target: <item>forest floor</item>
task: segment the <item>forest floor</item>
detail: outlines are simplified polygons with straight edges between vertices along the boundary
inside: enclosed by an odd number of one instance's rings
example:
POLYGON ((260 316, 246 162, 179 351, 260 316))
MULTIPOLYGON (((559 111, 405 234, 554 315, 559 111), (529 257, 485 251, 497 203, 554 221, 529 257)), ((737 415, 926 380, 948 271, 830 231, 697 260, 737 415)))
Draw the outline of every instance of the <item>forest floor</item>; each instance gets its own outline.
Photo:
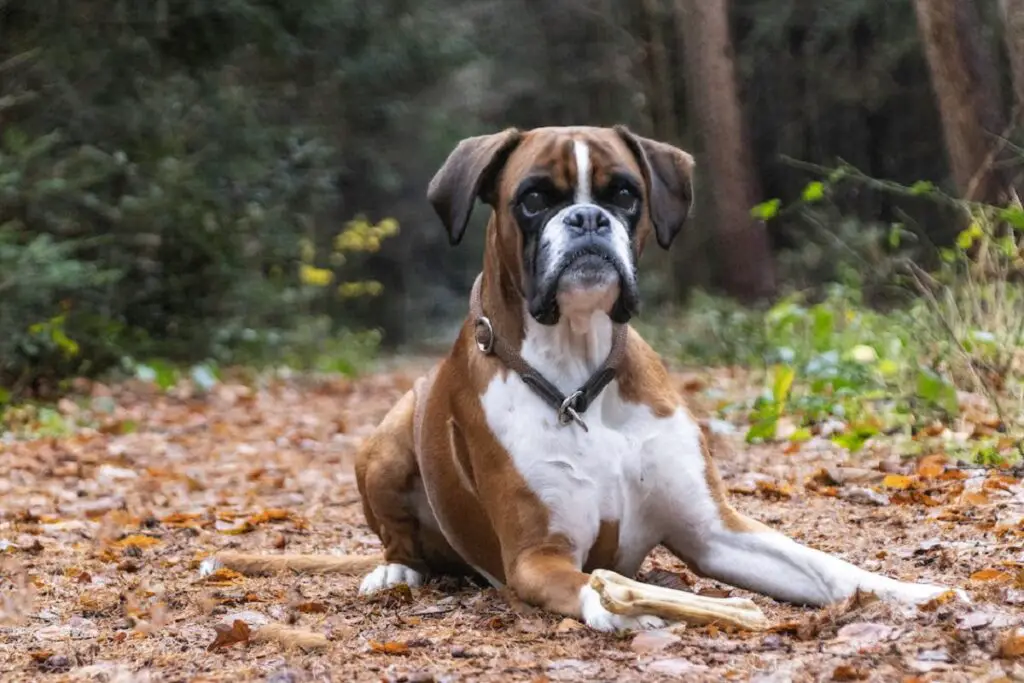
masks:
MULTIPOLYGON (((735 452, 718 463, 737 508, 812 546, 902 579, 941 582, 966 589, 973 604, 947 601, 907 610, 871 601, 823 610, 791 607, 752 594, 776 627, 766 633, 732 633, 712 626, 638 636, 599 635, 570 620, 532 610, 493 589, 447 581, 369 601, 356 596, 358 578, 287 576, 245 578, 223 570, 203 576, 202 559, 224 547, 259 552, 374 553, 380 546, 365 525, 352 470, 354 448, 428 363, 416 360, 358 379, 224 381, 206 395, 192 394, 186 385, 164 393, 135 381, 114 386, 82 383, 59 410, 82 425, 61 434, 0 442, 0 678, 4 681, 483 681, 747 681, 981 681, 1024 679, 1024 508, 1024 488, 1014 472, 954 468, 940 457, 905 463, 884 439, 875 439, 855 458, 821 438, 798 447, 737 445, 735 452), (254 634, 266 623, 289 624, 327 635, 327 648, 307 652, 245 639, 243 621, 254 634)), ((658 550, 642 568, 647 580, 711 594, 750 595, 694 576, 682 564, 658 550)), ((710 385, 720 392, 752 391, 742 371, 680 372, 679 383, 700 413, 710 385)))

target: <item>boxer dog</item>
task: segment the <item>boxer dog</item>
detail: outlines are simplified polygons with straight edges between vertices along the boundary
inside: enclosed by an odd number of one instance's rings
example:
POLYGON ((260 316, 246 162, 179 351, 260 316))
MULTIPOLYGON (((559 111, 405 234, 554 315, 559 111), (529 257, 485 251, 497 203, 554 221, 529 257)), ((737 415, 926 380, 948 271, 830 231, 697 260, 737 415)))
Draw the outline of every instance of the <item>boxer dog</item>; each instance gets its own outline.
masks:
POLYGON ((510 129, 461 141, 431 181, 427 194, 454 246, 461 241, 477 198, 491 207, 482 271, 473 287, 469 313, 449 354, 396 403, 358 453, 356 475, 366 519, 383 544, 383 562, 363 578, 359 591, 367 595, 401 583, 416 587, 430 574, 475 573, 495 586, 507 586, 524 602, 579 620, 597 630, 640 630, 664 625, 653 615, 624 616, 605 609, 587 574, 602 568, 632 577, 655 546, 663 545, 698 574, 783 601, 819 606, 840 601, 859 590, 904 603, 920 603, 948 590, 940 586, 908 583, 867 571, 834 556, 806 547, 737 512, 727 501, 703 431, 688 410, 659 357, 628 323, 639 307, 638 260, 651 237, 668 250, 691 210, 694 160, 687 152, 618 127, 510 129))

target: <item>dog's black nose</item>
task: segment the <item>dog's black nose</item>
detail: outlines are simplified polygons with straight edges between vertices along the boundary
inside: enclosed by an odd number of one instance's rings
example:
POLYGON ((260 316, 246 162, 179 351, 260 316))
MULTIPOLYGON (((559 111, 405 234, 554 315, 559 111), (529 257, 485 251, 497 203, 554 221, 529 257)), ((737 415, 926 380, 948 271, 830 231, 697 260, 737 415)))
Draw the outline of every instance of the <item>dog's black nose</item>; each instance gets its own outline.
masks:
POLYGON ((582 206, 569 211, 565 218, 565 225, 570 228, 581 233, 594 232, 603 232, 609 230, 611 226, 609 218, 603 210, 596 206, 582 206))

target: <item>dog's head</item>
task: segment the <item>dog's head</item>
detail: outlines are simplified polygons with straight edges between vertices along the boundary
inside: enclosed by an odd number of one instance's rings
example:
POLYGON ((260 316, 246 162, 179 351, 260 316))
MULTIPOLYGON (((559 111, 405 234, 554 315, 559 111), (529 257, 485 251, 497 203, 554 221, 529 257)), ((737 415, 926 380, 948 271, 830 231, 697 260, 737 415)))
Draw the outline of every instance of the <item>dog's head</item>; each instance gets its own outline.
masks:
POLYGON ((515 129, 462 140, 430 183, 427 196, 446 226, 451 244, 460 243, 477 197, 494 208, 487 249, 496 249, 501 267, 516 276, 530 313, 541 324, 554 325, 568 308, 603 309, 615 322, 626 323, 638 309, 637 263, 651 232, 666 250, 682 228, 692 205, 693 156, 673 146, 639 136, 621 126, 610 128, 579 127, 541 128, 523 132, 515 129))

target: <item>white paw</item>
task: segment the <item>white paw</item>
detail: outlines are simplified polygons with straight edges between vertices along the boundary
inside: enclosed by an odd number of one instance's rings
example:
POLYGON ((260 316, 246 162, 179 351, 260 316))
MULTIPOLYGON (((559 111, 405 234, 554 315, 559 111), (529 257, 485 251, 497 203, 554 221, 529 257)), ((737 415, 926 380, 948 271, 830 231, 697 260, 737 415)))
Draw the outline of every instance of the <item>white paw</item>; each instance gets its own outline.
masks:
POLYGON ((892 580, 885 582, 885 585, 874 591, 881 599, 897 602, 907 605, 917 605, 928 601, 948 592, 952 591, 959 600, 967 604, 972 603, 966 592, 961 589, 929 584, 919 584, 892 580))
POLYGON ((421 586, 423 582, 423 575, 414 569, 398 563, 391 563, 378 566, 362 580, 359 589, 359 595, 370 595, 379 591, 401 584, 406 584, 411 588, 421 586))
POLYGON ((588 585, 584 585, 580 592, 582 619, 586 625, 596 630, 606 632, 651 630, 663 628, 667 625, 665 621, 658 617, 646 615, 635 617, 623 616, 611 612, 602 605, 599 594, 588 585))

